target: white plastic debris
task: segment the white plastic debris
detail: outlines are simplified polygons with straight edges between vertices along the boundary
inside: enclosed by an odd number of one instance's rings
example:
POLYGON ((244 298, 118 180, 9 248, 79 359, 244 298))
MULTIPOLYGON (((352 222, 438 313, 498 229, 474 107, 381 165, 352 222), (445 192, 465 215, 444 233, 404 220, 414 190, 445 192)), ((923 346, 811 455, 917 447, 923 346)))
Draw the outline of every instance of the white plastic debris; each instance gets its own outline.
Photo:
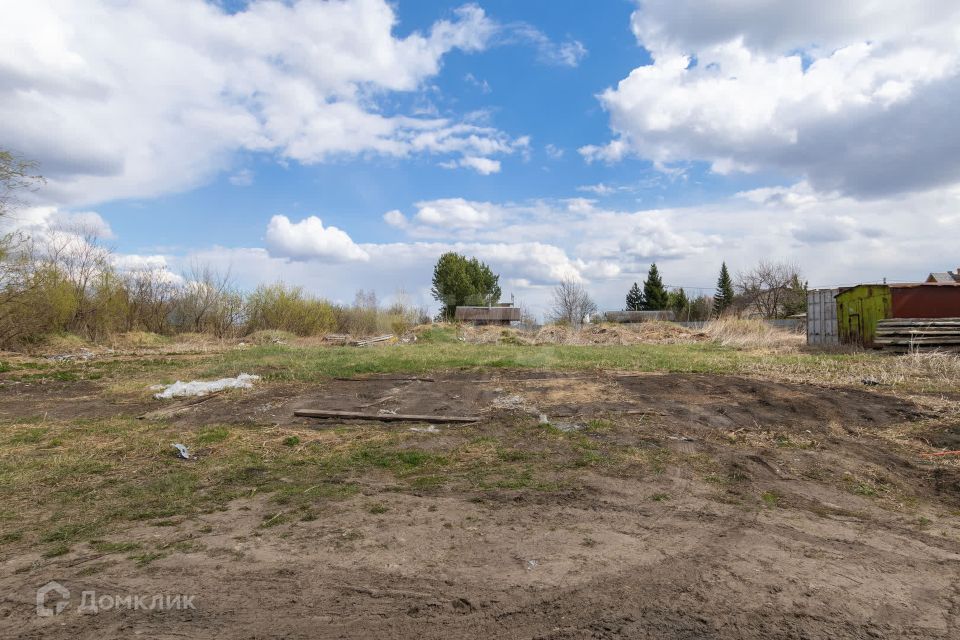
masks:
POLYGON ((164 387, 162 391, 153 396, 158 399, 169 399, 180 397, 202 396, 212 393, 231 388, 245 389, 252 388, 254 382, 260 379, 260 376, 242 373, 235 378, 227 378, 211 381, 195 381, 185 382, 177 381, 171 385, 164 387))
POLYGON ((410 427, 410 431, 425 433, 438 433, 441 431, 432 425, 422 427, 410 427))
POLYGON ((497 396, 493 401, 493 407, 498 409, 517 410, 522 410, 527 409, 527 405, 524 399, 518 395, 507 395, 505 396, 497 396))
POLYGON ((186 446, 180 443, 176 443, 172 445, 177 451, 177 456, 180 458, 189 460, 191 458, 188 450, 186 446))

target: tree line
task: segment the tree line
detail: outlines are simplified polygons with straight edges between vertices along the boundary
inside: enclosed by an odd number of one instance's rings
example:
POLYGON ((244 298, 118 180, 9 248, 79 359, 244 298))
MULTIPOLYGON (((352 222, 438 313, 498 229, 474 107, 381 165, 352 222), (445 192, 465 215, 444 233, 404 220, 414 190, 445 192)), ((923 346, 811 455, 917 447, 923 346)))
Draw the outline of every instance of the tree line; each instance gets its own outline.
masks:
MULTIPOLYGON (((424 309, 411 304, 403 294, 389 308, 381 308, 373 292, 359 291, 352 305, 335 304, 280 282, 245 293, 235 286, 230 275, 203 264, 194 264, 183 275, 174 275, 164 267, 151 265, 121 269, 94 229, 73 223, 47 229, 40 239, 12 233, 0 238, 0 348, 15 348, 57 333, 74 333, 96 341, 116 333, 143 331, 164 335, 187 332, 204 333, 219 337, 276 329, 304 336, 332 332, 363 334, 390 330, 400 332, 412 324, 431 320, 424 309)), ((667 288, 655 263, 651 265, 642 287, 634 281, 626 296, 626 310, 672 310, 677 320, 703 320, 731 313, 776 318, 803 312, 806 302, 806 286, 796 265, 764 261, 733 278, 724 262, 721 267, 714 296, 689 297, 682 287, 667 288)), ((442 305, 438 319, 452 321, 457 305, 496 305, 502 293, 498 276, 486 263, 450 251, 440 257, 434 268, 431 294, 442 305)), ((0 219, 8 216, 22 203, 18 196, 43 184, 35 163, 0 148, 0 219)), ((598 312, 597 306, 581 283, 566 279, 555 287, 548 320, 578 326, 598 312)))
POLYGON ((713 296, 701 295, 695 298, 688 297, 683 287, 668 289, 664 284, 656 263, 651 264, 642 288, 634 282, 626 295, 625 309, 629 311, 672 311, 676 320, 701 321, 726 315, 757 317, 771 319, 788 317, 806 311, 807 284, 803 280, 799 269, 795 264, 762 260, 755 267, 738 273, 735 280, 731 275, 726 263, 722 263, 713 296))

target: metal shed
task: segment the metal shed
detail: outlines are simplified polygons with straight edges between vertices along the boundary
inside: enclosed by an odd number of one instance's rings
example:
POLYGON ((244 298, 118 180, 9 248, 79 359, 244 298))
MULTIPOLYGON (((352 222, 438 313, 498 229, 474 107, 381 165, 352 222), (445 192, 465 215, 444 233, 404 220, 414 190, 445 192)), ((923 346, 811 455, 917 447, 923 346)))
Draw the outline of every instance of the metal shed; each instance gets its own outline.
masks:
POLYGON ((456 307, 454 316, 456 321, 469 323, 477 325, 508 325, 512 322, 519 322, 521 318, 521 308, 506 304, 494 306, 460 306, 456 307))
POLYGON ((808 291, 807 298, 806 328, 807 332, 807 344, 814 345, 833 345, 839 343, 836 296, 841 291, 837 288, 832 289, 817 289, 808 291))
POLYGON ((877 325, 882 320, 894 318, 945 318, 960 317, 960 284, 921 283, 917 284, 861 285, 841 290, 836 296, 838 331, 841 342, 872 346, 876 337, 877 325))

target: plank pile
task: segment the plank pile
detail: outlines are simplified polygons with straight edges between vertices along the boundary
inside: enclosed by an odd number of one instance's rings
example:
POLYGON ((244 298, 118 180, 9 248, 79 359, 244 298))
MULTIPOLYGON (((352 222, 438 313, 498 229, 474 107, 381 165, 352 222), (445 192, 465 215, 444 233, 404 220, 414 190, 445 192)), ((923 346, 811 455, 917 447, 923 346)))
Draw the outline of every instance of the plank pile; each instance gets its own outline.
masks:
POLYGON ((368 346, 368 345, 386 342, 394 342, 396 337, 392 334, 388 334, 359 340, 350 343, 355 346, 368 346))
POLYGON ((927 350, 939 349, 944 350, 960 350, 960 318, 918 319, 898 318, 879 321, 873 346, 898 351, 904 351, 920 349, 927 350))

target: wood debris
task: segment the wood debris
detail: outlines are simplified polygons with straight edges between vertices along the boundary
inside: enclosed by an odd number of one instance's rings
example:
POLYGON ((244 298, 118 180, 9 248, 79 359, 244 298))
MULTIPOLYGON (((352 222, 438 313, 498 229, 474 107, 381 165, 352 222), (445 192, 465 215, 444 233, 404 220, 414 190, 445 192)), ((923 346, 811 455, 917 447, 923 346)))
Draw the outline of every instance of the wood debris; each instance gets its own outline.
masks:
POLYGON ((470 423, 477 422, 482 418, 473 416, 420 415, 414 414, 405 414, 383 413, 375 414, 353 411, 347 411, 312 409, 302 409, 294 411, 294 415, 299 417, 367 420, 388 422, 407 421, 433 423, 470 423))

